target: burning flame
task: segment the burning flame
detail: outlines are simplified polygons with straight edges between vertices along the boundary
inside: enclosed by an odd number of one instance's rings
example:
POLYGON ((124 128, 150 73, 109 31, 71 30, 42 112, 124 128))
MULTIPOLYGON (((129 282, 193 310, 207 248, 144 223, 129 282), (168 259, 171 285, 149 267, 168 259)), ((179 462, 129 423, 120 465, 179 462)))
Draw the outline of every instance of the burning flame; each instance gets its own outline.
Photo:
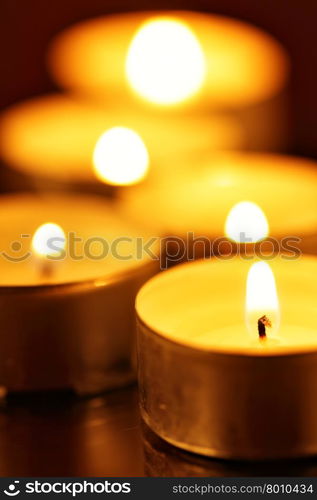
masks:
POLYGON ((93 155, 93 164, 96 175, 101 181, 115 185, 128 185, 136 183, 143 179, 147 174, 149 163, 149 156, 145 145, 140 136, 132 130, 124 127, 115 127, 108 130, 101 135, 96 144, 93 155))
POLYGON ((252 202, 244 201, 233 206, 227 217, 225 225, 225 233, 228 238, 238 243, 253 243, 262 240, 268 236, 269 230, 268 222, 264 213, 259 206, 252 202))
POLYGON ((47 256, 55 257, 60 255, 66 244, 66 239, 65 234, 62 228, 58 225, 54 223, 45 223, 38 228, 34 234, 32 241, 32 248, 36 255, 40 257, 49 257, 47 256))
POLYGON ((130 45, 126 61, 126 73, 129 83, 137 93, 148 100, 157 104, 169 105, 182 101, 196 93, 201 87, 205 79, 206 67, 204 55, 199 42, 192 30, 182 21, 171 18, 153 18, 144 23, 137 32, 130 45))
POLYGON ((265 315, 270 320, 272 327, 267 330, 268 337, 272 337, 278 331, 280 322, 279 303, 276 287, 274 275, 269 264, 263 261, 260 261, 252 264, 247 277, 245 313, 247 327, 253 338, 257 335, 257 330, 258 320, 265 315))

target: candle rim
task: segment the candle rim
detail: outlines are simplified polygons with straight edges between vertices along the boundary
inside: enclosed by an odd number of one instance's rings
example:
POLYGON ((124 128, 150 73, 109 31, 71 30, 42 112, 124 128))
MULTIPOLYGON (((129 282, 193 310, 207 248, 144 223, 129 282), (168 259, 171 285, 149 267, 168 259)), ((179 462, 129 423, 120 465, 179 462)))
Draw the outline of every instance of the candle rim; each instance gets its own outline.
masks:
MULTIPOLYGON (((166 168, 170 165, 170 154, 175 158, 187 156, 193 148, 180 152, 181 148, 169 145, 167 153, 159 153, 160 147, 157 140, 153 138, 157 130, 165 127, 166 119, 162 114, 156 118, 155 124, 145 130, 145 126, 151 116, 146 110, 140 114, 134 105, 127 114, 127 106, 110 103, 103 109, 84 99, 80 101, 70 94, 52 92, 43 95, 22 100, 6 108, 0 115, 0 154, 5 163, 12 169, 36 179, 62 184, 69 184, 80 187, 84 184, 94 186, 98 185, 93 169, 92 155, 97 141, 104 132, 115 126, 130 128, 141 136, 147 147, 152 165, 148 176, 153 175, 155 161, 166 168), (66 151, 57 149, 48 163, 44 161, 47 156, 50 141, 43 149, 42 138, 46 140, 55 136, 55 141, 59 139, 60 129, 57 125, 59 118, 63 124, 67 110, 67 126, 71 130, 74 117, 78 128, 74 128, 75 139, 68 140, 68 155, 64 156, 66 151), (87 120, 98 125, 87 143, 81 144, 80 160, 78 160, 78 143, 81 139, 81 132, 87 125, 87 120), (65 168, 56 168, 57 163, 65 168), (43 132, 43 115, 44 117, 44 137, 43 132), (30 135, 36 137, 30 141, 30 135), (23 147, 18 147, 19 141, 23 147)), ((245 146, 246 139, 243 130, 235 117, 215 112, 212 118, 205 116, 193 116, 189 124, 179 115, 169 116, 169 125, 168 130, 177 131, 178 142, 181 142, 181 136, 189 134, 194 126, 196 133, 192 145, 202 150, 235 150, 245 146), (212 135, 215 142, 210 143, 212 135)))
MULTIPOLYGON (((181 231, 186 233, 186 226, 198 236, 205 236, 222 237, 225 220, 231 207, 240 201, 247 200, 257 204, 261 203, 257 196, 252 197, 251 193, 244 193, 233 198, 231 204, 223 215, 223 220, 220 231, 213 228, 218 223, 219 217, 213 225, 209 224, 210 229, 206 232, 206 217, 197 219, 197 214, 209 214, 212 222, 211 210, 216 208, 212 205, 212 198, 206 198, 206 185, 209 189, 208 181, 210 180, 210 192, 217 187, 213 177, 224 170, 238 179, 238 185, 243 182, 246 188, 250 183, 259 184, 259 174, 265 179, 269 175, 270 183, 274 186, 281 181, 282 175, 290 177, 292 184, 303 197, 309 188, 309 199, 317 207, 315 187, 312 195, 312 181, 317 181, 317 162, 312 158, 271 152, 243 151, 217 151, 211 155, 209 151, 202 153, 200 169, 195 171, 192 167, 196 164, 190 159, 181 176, 179 171, 172 172, 169 178, 161 177, 160 181, 146 186, 139 185, 135 187, 137 195, 127 190, 122 195, 122 200, 131 212, 139 216, 141 206, 150 200, 156 204, 157 210, 151 214, 152 221, 156 223, 159 229, 179 236, 181 231), (186 218, 179 221, 181 210, 186 213, 188 199, 184 203, 184 193, 188 193, 196 201, 197 194, 201 189, 208 209, 193 208, 188 215, 188 220, 195 216, 195 221, 190 224, 186 218), (170 217, 166 220, 161 217, 162 206, 170 211, 170 217), (175 191, 180 196, 176 199, 175 191)), ((285 220, 270 218, 269 206, 273 207, 271 201, 270 204, 260 204, 268 220, 270 228, 270 236, 281 238, 293 232, 295 236, 304 237, 316 234, 317 212, 313 211, 307 211, 298 219, 289 218, 285 227, 285 220)), ((294 205, 293 196, 289 189, 283 193, 284 205, 289 207, 294 205), (285 195, 287 200, 287 205, 285 205, 285 195)), ((218 214, 222 213, 223 207, 218 206, 218 214)), ((267 200, 271 199, 268 192, 267 200)))
POLYGON ((225 356, 229 356, 233 358, 259 358, 261 359, 274 358, 296 357, 304 355, 310 355, 313 353, 317 353, 317 345, 313 347, 294 346, 290 347, 281 346, 272 348, 268 351, 258 349, 250 347, 247 348, 243 347, 237 347, 233 348, 226 346, 225 348, 213 346, 198 346, 189 342, 182 342, 172 338, 168 337, 157 329, 149 325, 145 320, 141 318, 138 312, 136 312, 137 321, 142 327, 146 329, 149 334, 153 334, 162 341, 173 344, 175 347, 190 351, 194 351, 195 355, 199 355, 199 353, 205 353, 206 355, 225 356))
MULTIPOLYGON (((198 345, 189 340, 181 341, 166 334, 158 328, 152 325, 144 319, 138 309, 138 302, 144 290, 157 280, 161 279, 162 272, 151 277, 138 291, 135 302, 135 310, 138 323, 149 332, 154 334, 163 341, 170 342, 176 347, 194 351, 197 355, 202 352, 208 355, 212 354, 222 356, 228 355, 233 357, 250 358, 276 358, 295 357, 303 355, 310 355, 317 352, 317 344, 314 346, 281 346, 273 347, 271 345, 269 350, 262 350, 252 347, 231 347, 227 345, 218 347, 214 345, 210 346, 206 345, 198 345)), ((182 268, 203 265, 216 264, 215 258, 199 259, 192 262, 186 262, 164 271, 163 276, 177 272, 181 272, 182 268)), ((303 254, 300 259, 317 263, 317 256, 313 254, 303 254)), ((277 258, 281 254, 276 254, 277 258)), ((317 334, 317 325, 316 327, 316 336, 317 334)), ((254 261, 259 260, 257 257, 254 261)), ((234 260, 238 260, 237 256, 234 260)))
MULTIPOLYGON (((21 284, 17 283, 1 283, 0 277, 0 292, 7 294, 22 293, 28 290, 35 293, 41 290, 52 290, 54 287, 58 291, 68 287, 72 288, 89 287, 108 286, 131 278, 140 273, 141 270, 157 266, 159 261, 159 242, 156 242, 152 249, 158 259, 153 260, 150 255, 143 255, 141 259, 138 259, 134 256, 132 260, 134 264, 120 268, 107 270, 107 268, 101 269, 97 266, 95 271, 83 277, 79 276, 77 279, 49 280, 45 281, 27 282, 21 284)), ((2 196, 0 206, 0 213, 2 205, 7 203, 6 208, 11 204, 15 204, 17 199, 20 203, 34 202, 41 203, 46 206, 52 202, 57 203, 60 201, 88 203, 92 202, 94 206, 106 208, 106 212, 112 220, 120 222, 126 229, 130 229, 130 236, 134 241, 138 236, 147 237, 151 237, 151 234, 146 226, 136 223, 132 218, 128 217, 127 212, 121 209, 120 200, 112 201, 99 196, 82 193, 66 193, 42 192, 38 193, 24 192, 17 192, 15 193, 7 193, 2 196), (116 215, 112 215, 114 211, 116 215)), ((48 260, 48 262, 56 263, 56 260, 48 260)), ((76 226, 76 213, 74 219, 76 226)), ((119 239, 122 235, 118 232, 119 239)), ((13 261, 11 265, 17 265, 13 261)), ((62 221, 58 221, 62 226, 62 221)))
POLYGON ((107 288, 122 282, 128 279, 132 278, 140 273, 140 269, 146 270, 157 265, 157 261, 153 260, 141 261, 143 262, 139 266, 125 270, 115 271, 108 274, 110 275, 101 275, 97 277, 80 280, 76 280, 65 282, 49 282, 29 285, 30 284, 14 285, 0 285, 0 293, 13 294, 29 292, 37 293, 43 291, 52 292, 63 293, 65 289, 69 288, 70 294, 74 291, 81 291, 87 289, 107 288))

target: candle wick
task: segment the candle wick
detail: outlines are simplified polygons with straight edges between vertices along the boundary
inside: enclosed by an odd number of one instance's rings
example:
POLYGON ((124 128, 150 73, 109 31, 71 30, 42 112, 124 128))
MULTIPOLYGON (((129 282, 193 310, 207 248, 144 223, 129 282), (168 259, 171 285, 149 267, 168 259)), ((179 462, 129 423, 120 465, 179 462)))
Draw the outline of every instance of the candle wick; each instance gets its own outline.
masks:
POLYGON ((262 340, 266 339, 266 327, 272 327, 272 324, 269 318, 265 315, 263 315, 258 321, 258 332, 260 340, 262 340))
POLYGON ((46 258, 41 262, 40 271, 40 275, 42 279, 46 280, 50 278, 52 278, 51 277, 53 273, 53 267, 51 262, 46 258))

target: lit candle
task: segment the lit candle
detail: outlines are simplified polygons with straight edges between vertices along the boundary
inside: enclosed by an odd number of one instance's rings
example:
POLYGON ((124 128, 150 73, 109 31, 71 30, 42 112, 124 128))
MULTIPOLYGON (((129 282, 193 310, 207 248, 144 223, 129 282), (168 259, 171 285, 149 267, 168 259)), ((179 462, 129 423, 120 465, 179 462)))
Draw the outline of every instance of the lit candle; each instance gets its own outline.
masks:
POLYGON ((266 459, 313 455, 317 450, 317 405, 316 401, 317 355, 317 318, 316 307, 317 287, 315 278, 317 271, 317 258, 305 256, 293 261, 281 256, 266 261, 244 260, 240 258, 222 261, 212 260, 184 264, 159 275, 144 285, 137 296, 136 307, 138 318, 139 344, 139 367, 142 414, 145 421, 159 436, 173 444, 190 451, 217 457, 235 459, 266 459), (282 314, 279 320, 279 306, 282 314))
MULTIPOLYGON (((151 114, 129 110, 123 107, 101 110, 62 95, 53 95, 34 99, 14 106, 3 114, 1 120, 0 153, 5 163, 16 171, 32 179, 35 187, 44 188, 49 184, 50 188, 77 188, 98 192, 102 189, 99 174, 97 179, 93 170, 94 156, 98 157, 98 166, 108 159, 107 176, 102 179, 109 183, 118 184, 115 171, 121 161, 120 171, 124 170, 129 180, 128 184, 140 181, 140 175, 131 178, 131 173, 142 171, 145 176, 145 162, 149 168, 149 176, 167 176, 176 165, 185 166, 190 158, 197 157, 197 151, 211 151, 217 149, 233 149, 245 146, 242 132, 235 120, 229 117, 192 117, 190 121, 174 116, 167 121, 165 117, 158 117, 154 120, 151 114), (108 146, 108 151, 101 150, 101 136, 108 146), (131 152, 129 160, 121 155, 127 151, 131 152), (110 166, 112 174, 108 175, 110 166), (144 161, 148 154, 148 162, 144 161), (109 159, 110 152, 113 156, 109 159)), ((123 184, 127 181, 121 178, 119 183, 123 184)))
MULTIPOLYGON (((178 238, 184 240, 188 255, 202 256, 199 240, 210 241, 212 245, 202 244, 206 255, 215 254, 224 249, 222 242, 223 229, 229 213, 235 206, 233 224, 237 233, 241 232, 237 222, 238 215, 245 214, 241 221, 242 227, 247 229, 246 236, 250 237, 249 225, 261 210, 265 213, 270 227, 269 235, 279 242, 286 237, 301 239, 292 245, 310 253, 316 251, 317 219, 317 170, 315 162, 304 159, 279 155, 244 153, 231 153, 233 154, 209 155, 185 169, 177 168, 170 172, 169 178, 163 178, 158 182, 136 187, 135 192, 127 191, 123 194, 124 206, 135 220, 141 221, 157 233, 178 238), (150 211, 144 207, 151 207, 150 211)), ((262 235, 255 235, 254 241, 265 238, 268 232, 267 222, 264 215, 257 222, 257 231, 264 231, 262 235)), ((170 258, 179 261, 179 251, 170 248, 170 258)), ((272 242, 267 250, 275 252, 279 249, 272 242)), ((234 241, 236 234, 226 234, 234 241)))
POLYGON ((208 98, 216 108, 220 105, 235 107, 263 100, 279 91, 285 83, 288 67, 288 60, 281 46, 269 35, 246 23, 228 18, 195 12, 177 11, 156 11, 112 15, 82 22, 68 29, 57 37, 53 43, 49 60, 52 71, 57 81, 64 87, 83 91, 91 94, 100 93, 108 98, 118 93, 126 92, 130 84, 141 94, 151 101, 168 104, 184 100, 193 94, 201 92, 204 103, 208 98), (173 63, 178 73, 174 75, 173 63), (189 80, 185 85, 183 76, 189 80))
POLYGON ((239 121, 248 138, 251 147, 261 149, 283 145, 286 125, 285 104, 282 94, 288 75, 288 58, 281 45, 269 35, 249 24, 225 17, 186 11, 152 11, 111 15, 82 22, 59 34, 53 43, 49 58, 49 66, 55 79, 61 86, 107 104, 116 100, 126 103, 126 107, 135 106, 152 108, 152 113, 183 112, 187 108, 202 113, 218 110, 224 110, 239 121))
POLYGON ((131 361, 134 341, 134 297, 140 285, 156 271, 157 261, 148 254, 140 252, 138 238, 147 238, 147 233, 127 220, 116 208, 102 199, 84 196, 54 196, 12 195, 3 197, 0 201, 0 283, 1 307, 0 316, 3 333, 0 352, 0 385, 9 391, 60 389, 71 389, 79 393, 91 393, 119 386, 132 380, 133 373, 131 361))

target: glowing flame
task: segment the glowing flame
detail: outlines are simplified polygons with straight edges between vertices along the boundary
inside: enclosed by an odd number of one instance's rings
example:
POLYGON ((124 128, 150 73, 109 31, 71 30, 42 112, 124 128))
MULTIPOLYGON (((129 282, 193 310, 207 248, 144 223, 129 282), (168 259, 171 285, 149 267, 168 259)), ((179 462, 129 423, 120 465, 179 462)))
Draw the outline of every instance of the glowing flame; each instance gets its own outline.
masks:
POLYGON ((144 178, 147 174, 149 163, 149 156, 145 145, 140 136, 132 130, 124 127, 115 127, 104 132, 98 140, 96 144, 93 156, 94 171, 99 179, 104 182, 116 185, 127 185, 136 183, 144 178))
POLYGON ((126 61, 126 75, 131 86, 138 94, 152 102, 165 105, 177 103, 191 96, 199 90, 204 81, 206 70, 205 58, 200 44, 192 30, 183 22, 173 18, 154 18, 144 23, 137 32, 130 45, 126 61))
POLYGON ((269 230, 268 222, 265 215, 259 206, 252 202, 244 201, 235 205, 228 214, 225 225, 225 233, 228 238, 238 243, 253 243, 262 240, 268 236, 269 230))
POLYGON ((34 234, 32 241, 32 248, 36 255, 40 257, 55 257, 60 255, 66 244, 66 239, 65 234, 62 228, 58 225, 54 223, 45 223, 38 228, 34 234))
POLYGON ((276 287, 274 275, 271 268, 268 263, 261 261, 252 264, 247 277, 246 296, 246 306, 245 311, 247 328, 253 337, 258 336, 258 320, 265 315, 271 321, 272 327, 267 329, 267 337, 274 337, 279 328, 280 319, 279 308, 279 302, 276 287))

